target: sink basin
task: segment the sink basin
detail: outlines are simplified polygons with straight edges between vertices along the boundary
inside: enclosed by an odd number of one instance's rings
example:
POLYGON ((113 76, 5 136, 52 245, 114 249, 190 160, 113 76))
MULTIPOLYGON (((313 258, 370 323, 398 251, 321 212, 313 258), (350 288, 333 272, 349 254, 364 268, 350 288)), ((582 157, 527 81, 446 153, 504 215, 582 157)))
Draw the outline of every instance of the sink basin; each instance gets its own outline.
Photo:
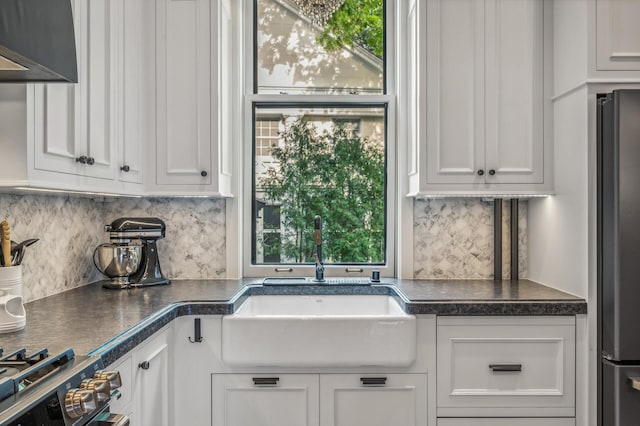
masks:
POLYGON ((254 295, 248 297, 235 313, 222 318, 222 350, 224 362, 231 365, 246 366, 318 367, 337 366, 409 366, 416 358, 416 317, 405 313, 392 296, 380 295, 254 295))

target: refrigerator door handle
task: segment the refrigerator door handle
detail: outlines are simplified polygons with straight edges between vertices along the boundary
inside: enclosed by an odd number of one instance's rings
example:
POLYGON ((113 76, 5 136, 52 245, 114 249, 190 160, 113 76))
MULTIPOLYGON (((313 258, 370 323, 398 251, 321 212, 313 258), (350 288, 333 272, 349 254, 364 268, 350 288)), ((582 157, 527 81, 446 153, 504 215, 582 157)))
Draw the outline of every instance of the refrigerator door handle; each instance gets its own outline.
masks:
POLYGON ((629 381, 631 385, 632 388, 638 391, 640 391, 640 377, 629 377, 629 381))

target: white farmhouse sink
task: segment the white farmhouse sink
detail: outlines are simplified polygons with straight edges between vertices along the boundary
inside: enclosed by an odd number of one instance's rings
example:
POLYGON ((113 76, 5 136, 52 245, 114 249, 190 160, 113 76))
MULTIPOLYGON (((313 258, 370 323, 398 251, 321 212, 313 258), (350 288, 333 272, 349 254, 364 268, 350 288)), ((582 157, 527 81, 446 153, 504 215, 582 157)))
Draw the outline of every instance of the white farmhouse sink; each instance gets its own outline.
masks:
POLYGON ((255 295, 249 297, 234 314, 224 316, 222 322, 222 349, 224 362, 231 365, 246 366, 318 367, 333 366, 408 366, 416 359, 416 316, 406 314, 392 297, 381 295, 255 295))

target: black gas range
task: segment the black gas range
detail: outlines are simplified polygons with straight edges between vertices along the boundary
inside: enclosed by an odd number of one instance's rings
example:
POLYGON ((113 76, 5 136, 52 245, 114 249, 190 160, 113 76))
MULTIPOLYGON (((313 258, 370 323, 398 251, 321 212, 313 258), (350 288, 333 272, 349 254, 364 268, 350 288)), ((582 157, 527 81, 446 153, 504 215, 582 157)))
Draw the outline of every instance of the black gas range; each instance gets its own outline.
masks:
POLYGON ((98 357, 76 356, 71 348, 52 355, 45 349, 32 353, 22 349, 7 354, 0 347, 0 426, 55 426, 112 425, 125 426, 129 424, 128 417, 109 414, 109 400, 118 393, 117 389, 121 386, 121 378, 117 371, 105 371, 103 361, 98 357))

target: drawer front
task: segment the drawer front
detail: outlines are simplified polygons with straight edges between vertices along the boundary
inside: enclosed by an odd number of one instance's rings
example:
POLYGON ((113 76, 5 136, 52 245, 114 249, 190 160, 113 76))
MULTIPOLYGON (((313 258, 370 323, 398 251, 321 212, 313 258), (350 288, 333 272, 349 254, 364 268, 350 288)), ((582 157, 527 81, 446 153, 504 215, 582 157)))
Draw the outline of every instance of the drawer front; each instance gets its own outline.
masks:
POLYGON ((491 318, 439 318, 437 333, 437 397, 439 417, 507 416, 530 417, 575 417, 575 325, 573 317, 545 317, 491 318))
POLYGON ((575 426, 575 418, 507 418, 503 419, 497 418, 439 418, 437 424, 439 426, 575 426))

